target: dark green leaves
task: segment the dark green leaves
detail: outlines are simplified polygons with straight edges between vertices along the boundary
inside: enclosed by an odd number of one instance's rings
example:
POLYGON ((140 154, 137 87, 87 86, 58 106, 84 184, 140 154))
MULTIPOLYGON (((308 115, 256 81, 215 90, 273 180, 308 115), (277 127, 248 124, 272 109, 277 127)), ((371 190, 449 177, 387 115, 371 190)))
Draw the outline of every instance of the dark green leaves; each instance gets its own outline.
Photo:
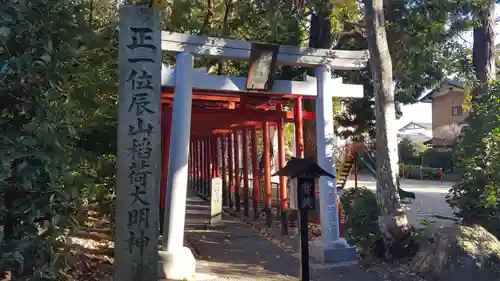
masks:
POLYGON ((500 116, 500 84, 496 81, 490 86, 489 94, 474 101, 471 115, 468 121, 469 126, 465 129, 456 151, 455 160, 457 167, 463 174, 460 180, 450 191, 446 201, 456 210, 456 214, 464 219, 465 223, 480 223, 498 236, 500 227, 500 116))

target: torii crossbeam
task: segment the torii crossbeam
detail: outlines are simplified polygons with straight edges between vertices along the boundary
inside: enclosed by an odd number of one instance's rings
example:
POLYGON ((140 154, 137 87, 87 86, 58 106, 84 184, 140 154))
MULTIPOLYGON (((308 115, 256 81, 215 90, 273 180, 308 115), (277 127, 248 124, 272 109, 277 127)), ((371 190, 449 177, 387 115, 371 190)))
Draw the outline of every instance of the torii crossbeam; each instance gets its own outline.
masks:
MULTIPOLYGON (((195 56, 208 56, 224 60, 233 60, 248 61, 250 53, 250 43, 244 41, 162 32, 162 47, 164 51, 177 53, 176 68, 164 66, 162 73, 162 85, 166 96, 174 98, 165 100, 172 108, 172 132, 171 136, 167 185, 167 212, 165 218, 165 229, 169 229, 165 236, 164 246, 167 251, 182 247, 183 231, 185 211, 185 194, 187 171, 184 166, 188 159, 189 136, 214 133, 240 126, 249 121, 276 121, 287 118, 286 113, 268 109, 273 105, 294 104, 296 99, 302 98, 316 99, 316 114, 318 149, 318 163, 332 174, 335 174, 332 97, 351 98, 363 97, 363 86, 343 84, 341 78, 331 79, 331 70, 355 70, 366 66, 367 51, 345 51, 304 48, 289 46, 281 46, 278 55, 278 64, 316 67, 316 77, 307 77, 306 81, 293 81, 277 80, 271 90, 267 92, 249 91, 245 89, 246 77, 238 77, 209 75, 206 69, 193 69, 193 62, 195 56), (205 98, 196 100, 193 96, 205 98)), ((323 231, 323 239, 315 242, 311 248, 311 253, 324 262, 341 261, 352 257, 353 249, 339 236, 335 179, 321 177, 319 185, 321 222, 323 231)))

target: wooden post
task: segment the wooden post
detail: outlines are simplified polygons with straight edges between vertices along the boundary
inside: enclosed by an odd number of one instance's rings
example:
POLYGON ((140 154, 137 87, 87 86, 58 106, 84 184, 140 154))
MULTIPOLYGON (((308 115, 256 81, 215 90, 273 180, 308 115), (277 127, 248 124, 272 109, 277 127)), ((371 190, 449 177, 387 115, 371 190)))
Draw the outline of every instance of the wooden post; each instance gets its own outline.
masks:
MULTIPOLYGON (((279 176, 280 188, 280 201, 282 234, 288 234, 288 226, 287 215, 286 211, 288 207, 288 201, 286 185, 286 181, 284 176, 279 176)), ((285 166, 285 152, 284 145, 285 141, 284 134, 284 119, 279 119, 277 128, 278 134, 278 164, 280 170, 285 166)))
POLYGON ((204 196, 208 197, 210 193, 211 183, 212 174, 211 173, 211 150, 210 137, 205 137, 206 146, 205 147, 206 158, 205 163, 206 174, 205 183, 205 191, 204 196))
POLYGON ((264 150, 263 148, 264 166, 264 197, 265 210, 267 214, 266 216, 267 220, 266 223, 268 227, 271 227, 272 218, 271 217, 271 205, 272 201, 271 194, 271 180, 270 157, 270 150, 269 129, 269 125, 268 121, 263 121, 263 144, 264 150))
POLYGON ((253 187, 252 191, 253 205, 254 220, 257 220, 259 215, 258 213, 259 211, 260 191, 259 184, 260 186, 259 179, 257 159, 257 139, 256 128, 252 126, 251 132, 252 154, 252 169, 253 187))
POLYGON ((244 196, 243 200, 244 208, 244 215, 248 217, 249 215, 249 184, 248 163, 248 128, 244 127, 243 130, 242 138, 243 146, 243 151, 242 155, 243 159, 242 163, 243 169, 243 188, 244 196))
POLYGON ((211 144, 211 150, 212 174, 211 172, 212 178, 213 178, 217 177, 219 172, 218 171, 218 162, 217 145, 217 141, 218 137, 216 136, 211 136, 210 140, 211 144))
POLYGON ((229 189, 227 179, 226 167, 227 163, 227 153, 226 149, 227 139, 226 133, 221 136, 221 156, 222 174, 221 174, 223 185, 223 206, 227 206, 229 201, 229 189))
POLYGON ((190 146, 190 161, 192 174, 191 175, 191 176, 192 179, 190 188, 194 189, 195 185, 195 168, 196 170, 195 163, 195 140, 191 139, 190 146))
POLYGON ((358 186, 358 158, 357 160, 358 156, 356 151, 354 154, 354 165, 355 173, 354 171, 355 181, 355 188, 359 187, 358 186))
MULTIPOLYGON (((189 147, 188 164, 188 176, 191 177, 193 173, 192 172, 192 154, 193 150, 192 146, 192 142, 190 139, 189 143, 189 147)), ((189 185, 188 186, 189 188, 189 185)))
POLYGON ((201 192, 202 188, 202 161, 201 163, 202 155, 202 144, 200 139, 197 139, 196 142, 196 159, 195 159, 197 167, 197 179, 196 190, 199 194, 201 192))
POLYGON ((234 134, 230 133, 228 137, 228 169, 229 177, 228 188, 230 192, 229 193, 229 207, 232 208, 234 204, 233 200, 234 184, 234 168, 233 170, 234 164, 233 150, 234 142, 234 134))
POLYGON ((116 232, 115 262, 116 267, 115 280, 126 281, 157 281, 158 259, 157 233, 158 221, 159 190, 161 171, 161 103, 160 99, 161 85, 161 39, 159 11, 153 8, 124 5, 120 7, 119 62, 119 117, 118 132, 116 220, 117 225, 116 232))
POLYGON ((204 137, 202 140, 202 185, 202 189, 201 194, 203 194, 203 195, 207 194, 207 177, 208 179, 207 172, 208 174, 207 165, 207 148, 206 150, 207 145, 207 141, 204 137))
POLYGON ((203 137, 201 140, 200 138, 200 165, 201 175, 200 173, 201 179, 200 190, 200 194, 205 194, 205 190, 206 184, 205 186, 206 176, 206 151, 205 147, 206 145, 206 141, 203 137))
POLYGON ((220 136, 216 136, 215 138, 214 149, 214 154, 215 172, 215 177, 220 177, 221 175, 221 169, 219 159, 219 154, 221 149, 220 146, 220 142, 222 138, 220 136))
POLYGON ((188 181, 187 188, 189 189, 191 187, 192 175, 193 175, 192 170, 191 159, 192 161, 192 151, 193 153, 192 143, 193 142, 189 141, 189 145, 188 166, 188 181))
POLYGON ((192 178, 191 189, 195 189, 196 185, 196 140, 191 137, 191 141, 190 152, 191 158, 190 160, 192 168, 192 178))
POLYGON ((235 183, 235 210, 240 213, 241 208, 240 187, 240 156, 239 141, 239 137, 238 132, 236 129, 234 132, 234 155, 235 177, 234 175, 235 183))
POLYGON ((298 96, 295 103, 295 112, 294 110, 295 116, 294 115, 295 121, 295 133, 296 157, 299 158, 304 158, 304 150, 303 129, 303 125, 302 96, 298 96))

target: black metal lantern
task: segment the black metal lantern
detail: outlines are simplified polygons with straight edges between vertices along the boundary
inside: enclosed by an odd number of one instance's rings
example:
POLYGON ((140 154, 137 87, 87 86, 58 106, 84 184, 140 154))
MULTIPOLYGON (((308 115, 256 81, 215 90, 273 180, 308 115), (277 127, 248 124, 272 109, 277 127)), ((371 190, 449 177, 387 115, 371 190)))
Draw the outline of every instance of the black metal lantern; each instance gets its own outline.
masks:
POLYGON ((299 280, 304 281, 309 281, 309 261, 308 228, 308 210, 315 210, 315 199, 314 179, 324 175, 332 178, 336 178, 334 176, 323 169, 316 163, 313 157, 301 158, 293 158, 286 164, 286 166, 279 170, 275 175, 291 177, 297 177, 297 191, 299 214, 299 223, 301 240, 300 247, 300 257, 299 280))

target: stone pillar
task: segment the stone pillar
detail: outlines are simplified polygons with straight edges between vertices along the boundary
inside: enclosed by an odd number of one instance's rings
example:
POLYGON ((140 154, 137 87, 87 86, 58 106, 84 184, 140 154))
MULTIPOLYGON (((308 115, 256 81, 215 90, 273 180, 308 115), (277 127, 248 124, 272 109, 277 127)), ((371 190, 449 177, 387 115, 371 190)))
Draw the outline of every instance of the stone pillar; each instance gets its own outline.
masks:
POLYGON ((158 258, 157 245, 158 209, 159 202, 158 198, 160 182, 161 146, 161 103, 160 99, 161 83, 161 38, 159 13, 155 8, 128 5, 120 6, 119 63, 119 110, 117 166, 116 246, 115 251, 116 267, 115 280, 128 281, 157 281, 157 262, 158 258))
POLYGON ((165 274, 166 279, 181 280, 185 278, 190 277, 195 273, 195 260, 189 248, 183 246, 186 208, 187 182, 187 164, 189 153, 189 148, 191 121, 192 95, 192 75, 194 59, 193 55, 189 53, 178 53, 176 58, 175 85, 172 118, 169 167, 167 185, 167 195, 164 228, 164 234, 162 248, 160 255, 163 261, 162 267, 165 274))
MULTIPOLYGON (((322 238, 316 240, 311 243, 311 255, 317 258, 322 262, 356 262, 356 251, 354 247, 350 247, 345 240, 340 238, 339 233, 339 229, 336 180, 323 176, 319 178, 320 214, 322 233, 322 238)), ((336 175, 334 150, 335 148, 335 139, 333 123, 332 92, 336 89, 335 84, 342 81, 331 79, 331 71, 329 67, 325 65, 316 67, 317 90, 316 107, 316 123, 318 163, 321 167, 332 175, 336 175)))

